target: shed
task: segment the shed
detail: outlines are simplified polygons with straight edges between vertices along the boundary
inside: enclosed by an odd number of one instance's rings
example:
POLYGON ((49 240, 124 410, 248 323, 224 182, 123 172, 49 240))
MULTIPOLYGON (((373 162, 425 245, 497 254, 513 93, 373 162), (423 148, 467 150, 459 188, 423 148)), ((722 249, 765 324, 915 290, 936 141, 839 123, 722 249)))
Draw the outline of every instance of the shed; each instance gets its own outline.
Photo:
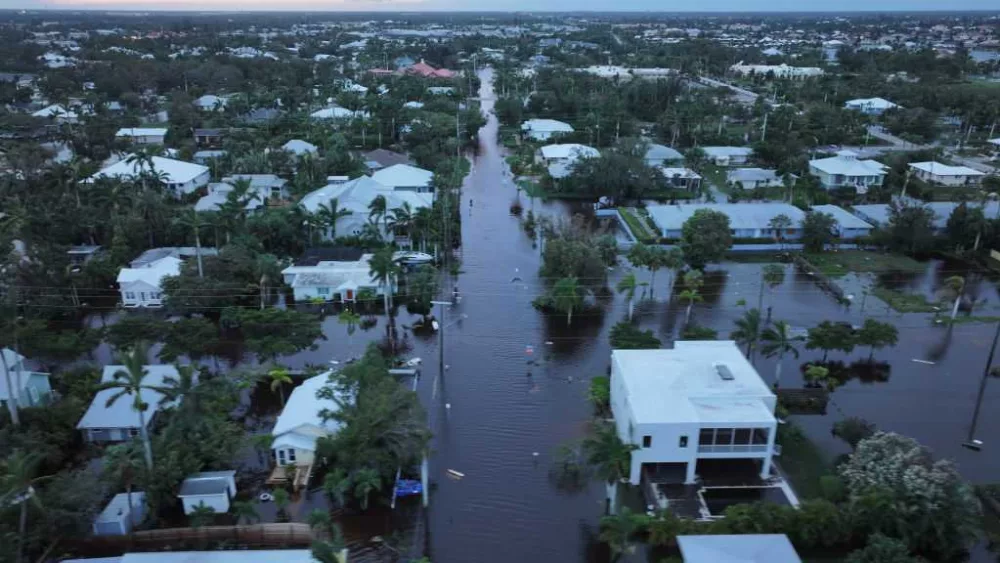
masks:
POLYGON ((230 505, 230 499, 236 496, 235 471, 225 471, 203 472, 194 474, 183 480, 178 496, 182 502, 185 514, 191 514, 201 504, 211 508, 217 513, 223 513, 228 512, 230 505))
POLYGON ((142 522, 145 516, 145 492, 132 492, 131 512, 129 508, 129 493, 116 494, 97 517, 94 521, 92 527, 95 536, 127 535, 134 526, 142 522))

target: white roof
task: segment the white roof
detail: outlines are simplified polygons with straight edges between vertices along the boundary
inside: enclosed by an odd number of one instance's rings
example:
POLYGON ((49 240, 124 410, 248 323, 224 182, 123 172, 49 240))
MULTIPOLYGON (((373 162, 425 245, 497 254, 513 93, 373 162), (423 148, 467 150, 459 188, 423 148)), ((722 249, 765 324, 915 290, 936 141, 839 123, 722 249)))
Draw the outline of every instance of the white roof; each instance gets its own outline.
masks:
MULTIPOLYGON (((953 211, 962 203, 959 202, 914 202, 933 211, 934 215, 933 220, 934 227, 939 229, 945 227, 948 219, 953 211)), ((881 224, 887 224, 889 217, 889 204, 864 204, 852 206, 854 210, 869 220, 881 224)), ((984 205, 973 202, 965 202, 971 208, 981 208, 986 218, 996 217, 1000 210, 1000 202, 990 201, 984 205)))
POLYGON ((856 176, 866 176, 885 175, 886 166, 874 160, 858 160, 856 153, 849 151, 841 151, 835 156, 822 159, 810 160, 809 165, 827 174, 833 175, 856 176))
POLYGON ((854 99, 846 102, 844 107, 853 108, 893 109, 899 106, 892 102, 878 97, 873 98, 854 99))
POLYGON ((137 268, 122 268, 119 272, 117 279, 118 284, 127 284, 139 281, 146 283, 154 287, 159 287, 161 281, 164 277, 171 276, 176 276, 180 274, 180 267, 183 261, 173 256, 167 256, 152 262, 145 266, 137 268))
MULTIPOLYGON (((120 511, 123 515, 127 510, 129 506, 128 500, 129 496, 128 493, 118 493, 111 499, 101 512, 95 519, 95 523, 106 522, 117 522, 121 520, 120 511)), ((132 505, 133 511, 138 512, 141 508, 145 501, 145 492, 139 491, 132 491, 132 505)))
POLYGON ((798 225, 805 217, 805 213, 797 207, 784 203, 718 203, 714 204, 652 205, 647 207, 649 213, 657 225, 664 230, 678 230, 698 209, 708 209, 724 213, 730 218, 730 229, 760 229, 767 228, 769 223, 775 216, 783 214, 791 219, 793 225, 798 225))
POLYGON ((341 119, 364 118, 368 118, 368 113, 360 111, 355 112, 342 107, 337 106, 335 107, 321 109, 309 115, 314 119, 341 119))
POLYGON ((772 181, 778 178, 776 170, 767 169, 752 167, 740 168, 733 169, 727 172, 727 181, 732 182, 751 182, 772 181))
POLYGON ((33 117, 47 117, 57 118, 59 117, 74 118, 78 117, 76 113, 68 110, 63 106, 59 104, 54 104, 32 113, 33 117))
POLYGON ((685 167, 660 167, 659 170, 666 178, 672 178, 677 177, 693 179, 699 179, 702 177, 694 171, 685 167))
POLYGON ((371 254, 364 254, 356 261, 321 261, 314 265, 304 266, 290 266, 282 271, 282 275, 295 275, 294 281, 290 284, 294 287, 328 287, 336 291, 348 289, 356 290, 362 287, 376 287, 380 284, 372 275, 370 267, 371 254))
POLYGON ((543 158, 548 159, 565 159, 570 158, 574 159, 583 158, 595 158, 600 156, 600 152, 596 149, 585 145, 572 143, 565 144, 553 144, 544 146, 540 148, 543 158))
POLYGON ((739 535, 677 535, 677 543, 685 563, 801 563, 801 559, 798 555, 787 536, 783 534, 743 534, 739 535))
POLYGON ((812 211, 825 213, 834 217, 837 221, 839 227, 843 229, 872 229, 873 226, 844 209, 838 206, 830 204, 818 205, 812 206, 812 211))
POLYGON ((573 127, 566 123, 560 121, 549 119, 531 119, 524 122, 521 127, 523 131, 542 132, 562 132, 569 133, 574 131, 573 127))
POLYGON ((753 153, 753 148, 747 147, 723 146, 707 146, 701 148, 707 156, 716 158, 719 157, 745 156, 749 156, 753 153))
POLYGON ((406 164, 397 164, 378 170, 371 175, 372 179, 385 186, 392 188, 403 187, 412 188, 417 187, 422 188, 430 186, 433 178, 433 172, 422 168, 406 164))
POLYGON ((282 147, 285 151, 291 152, 297 155, 300 155, 308 153, 315 153, 318 151, 318 147, 306 141, 297 139, 292 139, 285 143, 282 147))
POLYGON ((983 172, 964 166, 952 166, 933 161, 910 163, 908 167, 923 171, 936 176, 985 176, 983 172))
POLYGON ((992 139, 989 139, 987 142, 996 146, 1000 147, 1000 138, 996 138, 992 139))
POLYGON ((644 158, 648 160, 662 159, 665 160, 683 160, 684 158, 683 154, 676 150, 668 146, 654 143, 649 145, 644 158))
POLYGON ((366 221, 368 216, 368 206, 379 194, 385 197, 388 209, 399 207, 405 202, 409 203, 414 209, 431 206, 434 194, 403 190, 396 191, 366 175, 347 182, 328 185, 312 192, 302 198, 300 205, 310 213, 318 212, 319 205, 328 205, 331 199, 336 198, 339 206, 352 212, 352 214, 361 217, 366 221))
MULTIPOLYGON (((105 389, 97 393, 85 413, 76 426, 77 429, 97 428, 139 428, 139 413, 133 409, 133 395, 130 393, 120 398, 108 407, 107 400, 119 391, 115 389, 105 389)), ((147 376, 143 380, 144 385, 153 386, 163 386, 166 376, 180 377, 174 365, 147 365, 143 367, 147 376)), ((160 409, 159 403, 164 395, 152 389, 143 389, 140 394, 143 402, 149 405, 145 413, 145 421, 148 427, 154 413, 160 409)), ((101 379, 102 383, 112 382, 116 372, 126 369, 122 365, 110 365, 104 367, 101 379)))
MULTIPOLYGON (((163 173, 167 184, 185 184, 208 172, 209 168, 199 164, 191 163, 153 155, 152 160, 153 169, 158 173, 163 173)), ((129 162, 129 158, 133 155, 129 155, 118 162, 99 171, 91 177, 90 182, 102 177, 115 178, 138 177, 145 168, 145 163, 141 165, 139 161, 129 162)))
POLYGON ((121 128, 116 133, 116 137, 137 137, 160 136, 165 136, 168 130, 165 128, 121 128))
POLYGON ((763 400, 774 401, 774 395, 733 341, 676 341, 674 349, 639 350, 612 350, 612 360, 618 367, 632 414, 638 424, 693 422, 716 423, 720 422, 773 423, 774 418, 770 408, 763 400), (733 380, 723 380, 716 368, 720 365, 725 366, 733 376, 733 380))
POLYGON ((204 95, 196 99, 194 103, 199 106, 205 108, 213 108, 217 105, 225 106, 228 100, 214 95, 204 95))
MULTIPOLYGON (((3 348, 0 352, 2 354, 7 366, 10 371, 11 381, 16 387, 17 384, 16 367, 19 363, 23 362, 25 358, 8 348, 3 348)), ((0 376, 0 400, 6 400, 10 395, 7 386, 6 377, 0 376)), ((22 365, 21 390, 28 384, 28 376, 33 372, 25 369, 22 365)), ((3 365, 0 365, 1 370, 3 365)))
POLYGON ((332 372, 327 372, 308 379, 294 389, 288 399, 271 432, 276 441, 286 434, 304 426, 312 426, 331 432, 336 432, 340 425, 334 421, 323 421, 319 413, 325 409, 336 411, 339 407, 335 401, 316 398, 317 392, 326 385, 332 372))

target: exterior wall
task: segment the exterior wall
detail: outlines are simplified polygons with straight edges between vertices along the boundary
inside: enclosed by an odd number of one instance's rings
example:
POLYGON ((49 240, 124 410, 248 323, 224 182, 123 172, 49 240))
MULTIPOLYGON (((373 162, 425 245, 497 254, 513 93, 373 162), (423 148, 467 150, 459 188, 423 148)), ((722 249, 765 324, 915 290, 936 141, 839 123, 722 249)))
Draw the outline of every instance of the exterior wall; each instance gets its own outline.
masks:
POLYGON ((933 174, 926 171, 913 168, 916 177, 924 181, 931 182, 945 186, 950 186, 954 187, 963 186, 974 186, 980 184, 978 176, 954 175, 943 175, 933 174))
POLYGON ((870 228, 860 228, 856 229, 852 228, 839 228, 839 236, 843 239, 852 239, 869 236, 873 230, 870 228))
POLYGON ((182 501, 185 515, 191 514, 199 504, 203 504, 207 507, 211 508, 217 513, 225 513, 229 511, 230 505, 230 500, 228 494, 222 494, 218 495, 204 495, 180 497, 182 501))
POLYGON ((332 301, 336 300, 343 301, 355 301, 359 291, 370 289, 375 292, 375 295, 380 297, 385 293, 380 286, 359 286, 353 293, 351 299, 347 299, 346 290, 338 292, 336 288, 304 287, 295 287, 293 290, 293 295, 296 302, 304 302, 311 301, 315 299, 322 299, 325 301, 332 301), (320 289, 326 289, 326 292, 321 292, 320 289))
POLYGON ((810 165, 810 173, 817 177, 823 187, 828 189, 843 186, 852 186, 856 185, 871 186, 881 186, 885 175, 857 176, 835 175, 826 173, 810 165))
POLYGON ((143 282, 136 282, 138 283, 127 284, 120 287, 123 306, 127 308, 135 308, 139 307, 148 308, 157 308, 162 307, 163 301, 163 294, 160 288, 155 288, 143 282))
POLYGON ((277 465, 282 466, 308 465, 313 463, 315 454, 314 450, 309 450, 298 448, 276 448, 271 450, 277 465))
POLYGON ((86 441, 98 443, 107 442, 118 442, 131 440, 133 436, 132 431, 136 437, 138 434, 138 427, 134 428, 116 428, 100 429, 90 428, 84 430, 84 437, 86 441))
POLYGON ((206 170, 205 172, 193 179, 184 183, 168 183, 167 187, 174 191, 178 195, 187 195, 208 184, 211 176, 210 170, 206 170))

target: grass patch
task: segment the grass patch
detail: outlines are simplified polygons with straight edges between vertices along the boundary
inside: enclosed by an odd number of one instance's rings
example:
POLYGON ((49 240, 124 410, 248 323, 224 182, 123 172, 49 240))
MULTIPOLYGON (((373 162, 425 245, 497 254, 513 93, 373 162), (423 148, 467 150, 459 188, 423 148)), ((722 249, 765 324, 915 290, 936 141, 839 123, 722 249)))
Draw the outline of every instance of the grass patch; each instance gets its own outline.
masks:
POLYGON ((922 273, 926 268, 925 264, 903 255, 882 253, 859 250, 844 251, 819 253, 810 253, 804 254, 805 258, 825 275, 832 278, 842 277, 851 272, 862 272, 881 273, 891 271, 899 271, 913 273, 922 273))
POLYGON ((879 286, 872 288, 872 294, 883 301, 888 305, 898 312, 905 313, 931 313, 945 309, 940 303, 934 303, 930 302, 922 295, 907 293, 879 286))
POLYGON ((633 213, 631 209, 625 208, 618 208, 618 212, 628 226, 632 233, 639 242, 646 243, 655 242, 656 238, 648 230, 641 220, 633 213))
POLYGON ((782 446, 781 456, 777 459, 781 469, 789 481, 799 499, 822 498, 821 478, 831 474, 831 466, 821 451, 803 432, 798 426, 791 422, 778 426, 777 442, 782 446))
POLYGON ((727 184, 727 169, 719 166, 708 165, 704 166, 700 174, 723 193, 729 193, 729 187, 727 184))

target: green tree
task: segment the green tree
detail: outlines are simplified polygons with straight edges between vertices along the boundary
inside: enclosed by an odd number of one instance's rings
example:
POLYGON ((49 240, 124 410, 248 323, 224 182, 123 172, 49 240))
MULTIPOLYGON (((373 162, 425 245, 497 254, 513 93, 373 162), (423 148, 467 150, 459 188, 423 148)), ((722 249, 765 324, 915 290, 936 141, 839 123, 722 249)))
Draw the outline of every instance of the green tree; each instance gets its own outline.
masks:
POLYGON ((207 227, 207 223, 202 213, 194 210, 191 210, 180 215, 174 220, 178 225, 193 232, 194 236, 196 251, 196 258, 198 277, 203 279, 204 273, 202 259, 200 234, 202 230, 207 227))
POLYGON ((685 274, 683 280, 684 288, 677 298, 687 302, 687 306, 685 316, 685 325, 689 324, 692 309, 695 302, 702 302, 703 300, 699 290, 703 284, 703 276, 699 270, 690 270, 685 274))
POLYGON ((145 413, 150 405, 142 400, 143 391, 150 390, 158 392, 163 391, 160 387, 148 385, 144 381, 148 373, 145 366, 148 356, 148 346, 144 343, 137 343, 130 351, 119 358, 122 368, 115 371, 112 376, 112 380, 101 384, 97 390, 111 389, 115 391, 106 401, 106 407, 110 407, 119 400, 127 396, 132 402, 132 409, 137 413, 140 437, 143 444, 145 462, 148 470, 152 472, 153 466, 152 448, 146 424, 145 413))
POLYGON ((37 454, 18 450, 7 454, 0 465, 0 505, 5 507, 15 505, 19 506, 19 520, 17 538, 16 562, 22 561, 27 530, 28 505, 41 509, 41 503, 36 494, 34 487, 40 479, 37 472, 41 459, 37 454))
POLYGON ((381 222, 383 228, 381 232, 385 233, 384 224, 388 212, 386 199, 383 195, 378 195, 369 203, 369 220, 378 226, 381 222))
POLYGON ((678 245, 688 266, 696 270, 703 270, 707 264, 721 261, 732 246, 732 240, 729 217, 723 213, 707 209, 699 209, 683 224, 681 238, 678 245))
POLYGON ((650 292, 652 294, 655 281, 656 272, 660 269, 665 268, 669 270, 675 270, 683 266, 684 263, 681 251, 675 248, 669 250, 659 246, 651 246, 646 252, 645 265, 651 273, 650 292))
POLYGON ((352 477, 353 490, 355 497, 359 500, 362 511, 366 511, 368 507, 371 494, 380 491, 382 487, 382 480, 377 470, 370 468, 362 468, 355 473, 352 477))
POLYGON ((355 332, 358 325, 361 321, 361 316, 349 309, 344 309, 338 316, 338 323, 341 324, 346 325, 349 339, 348 355, 353 358, 353 335, 355 332))
POLYGON ((857 343, 857 338, 852 327, 846 323, 823 321, 818 325, 807 330, 806 349, 819 349, 824 351, 822 362, 826 362, 829 351, 838 350, 848 353, 852 351, 857 343))
POLYGON ((271 369, 267 371, 266 375, 272 393, 278 391, 280 398, 282 406, 285 404, 284 386, 289 385, 293 385, 293 381, 287 368, 279 366, 271 369))
POLYGON ((662 343, 650 330, 643 331, 626 321, 622 321, 613 326, 610 332, 610 342, 613 349, 657 349, 661 347, 662 343))
POLYGON ((610 413, 610 378, 603 376, 596 376, 591 379, 588 389, 588 399, 594 407, 599 416, 605 416, 610 413))
POLYGON ((846 558, 845 563, 921 563, 921 559, 911 556, 906 542, 877 533, 870 536, 865 548, 853 552, 846 558))
POLYGON ((595 422, 591 427, 590 431, 582 443, 588 464, 594 467, 598 475, 609 484, 613 484, 630 476, 631 458, 631 452, 637 450, 639 446, 624 443, 620 438, 613 423, 595 422))
POLYGON ((848 417, 833 424, 832 434, 837 437, 846 442, 852 449, 856 449, 858 444, 862 441, 874 435, 877 429, 876 425, 860 417, 848 417))
POLYGON ((576 277, 567 277, 557 281, 552 290, 552 302, 555 309, 567 315, 567 326, 571 325, 573 312, 581 306, 583 302, 582 288, 579 284, 576 277))
POLYGON ((761 329, 763 324, 763 320, 759 309, 754 308, 745 312, 743 316, 735 321, 736 329, 729 336, 739 344, 746 346, 746 354, 752 364, 754 348, 761 336, 761 329))
POLYGON ((294 354, 307 349, 314 349, 316 340, 325 338, 316 315, 299 311, 274 308, 267 308, 260 310, 234 307, 223 310, 220 321, 223 326, 238 328, 243 337, 244 343, 247 350, 257 355, 259 361, 275 362, 279 356, 294 354))
POLYGON ((627 304, 628 314, 628 320, 631 321, 633 314, 633 300, 635 296, 636 289, 641 285, 637 280, 634 272, 631 271, 619 281, 616 286, 616 290, 620 293, 625 295, 627 304))
POLYGON ((188 516, 191 527, 197 529, 210 524, 214 521, 216 513, 215 509, 201 502, 193 508, 191 512, 188 516))
POLYGON ((185 355, 195 362, 208 355, 212 354, 220 344, 219 332, 217 326, 210 320, 202 317, 181 318, 175 322, 163 324, 163 346, 157 356, 164 362, 172 362, 185 355))
POLYGON ((982 207, 971 207, 965 202, 961 202, 952 212, 948 218, 945 229, 945 233, 949 241, 956 251, 960 253, 968 249, 975 249, 983 235, 989 228, 989 222, 984 215, 982 207))
POLYGON ((287 508, 290 503, 290 497, 288 491, 281 487, 273 489, 272 495, 277 511, 277 519, 280 523, 288 520, 287 508))
POLYGON ((935 239, 934 230, 934 212, 927 206, 895 201, 889 204, 889 218, 885 229, 879 233, 884 243, 890 250, 912 254, 917 254, 928 251, 933 247, 935 239))
POLYGON ((791 336, 789 324, 785 321, 776 321, 774 325, 765 329, 761 336, 763 343, 761 349, 763 354, 768 358, 778 356, 775 369, 775 377, 774 386, 779 387, 784 355, 790 353, 796 358, 800 355, 794 343, 803 339, 800 337, 791 336))
POLYGON ((246 524, 250 524, 261 521, 261 518, 256 509, 256 504, 252 501, 243 500, 245 501, 234 501, 232 504, 232 514, 235 519, 237 524, 244 521, 246 524))
POLYGON ((372 280, 378 284, 382 291, 386 317, 390 323, 392 323, 391 308, 391 301, 395 286, 396 280, 401 271, 400 263, 394 258, 392 249, 389 247, 383 247, 374 253, 369 263, 370 273, 372 280))
POLYGON ((950 276, 944 280, 943 284, 946 291, 954 300, 950 318, 953 322, 957 316, 966 284, 965 278, 961 276, 950 276))
POLYGON ((134 348, 139 344, 145 342, 156 342, 162 339, 166 328, 164 322, 150 317, 128 315, 123 317, 107 328, 106 339, 111 346, 118 351, 126 351, 134 348))
POLYGON ((425 317, 430 314, 432 307, 432 301, 438 293, 439 289, 438 285, 439 275, 438 270, 430 265, 421 265, 407 280, 407 291, 408 295, 407 308, 411 313, 421 314, 425 317))
POLYGON ((778 214, 769 221, 768 226, 772 231, 776 240, 781 244, 785 239, 786 231, 794 225, 790 217, 785 214, 778 214))
POLYGON ((320 204, 316 213, 317 217, 328 230, 330 241, 336 240, 336 225, 338 220, 352 214, 350 210, 339 207, 338 198, 332 198, 328 204, 320 204))
POLYGON ((336 469, 327 473, 324 477, 322 488, 329 498, 336 500, 340 507, 345 505, 347 492, 351 490, 351 480, 342 469, 336 469))
POLYGON ((857 333, 857 344, 870 347, 869 361, 872 361, 873 356, 876 349, 881 349, 888 346, 894 346, 898 341, 898 329, 893 324, 879 321, 869 318, 864 323, 857 333))
POLYGON ((802 223, 802 230, 801 241, 805 252, 810 253, 819 253, 824 251, 834 240, 834 233, 837 226, 837 221, 831 214, 813 211, 808 213, 802 223))
POLYGON ((602 517, 601 522, 600 540, 609 545, 612 555, 612 562, 617 561, 624 555, 634 553, 636 538, 645 526, 646 519, 645 515, 632 513, 627 507, 623 507, 619 514, 602 517))

